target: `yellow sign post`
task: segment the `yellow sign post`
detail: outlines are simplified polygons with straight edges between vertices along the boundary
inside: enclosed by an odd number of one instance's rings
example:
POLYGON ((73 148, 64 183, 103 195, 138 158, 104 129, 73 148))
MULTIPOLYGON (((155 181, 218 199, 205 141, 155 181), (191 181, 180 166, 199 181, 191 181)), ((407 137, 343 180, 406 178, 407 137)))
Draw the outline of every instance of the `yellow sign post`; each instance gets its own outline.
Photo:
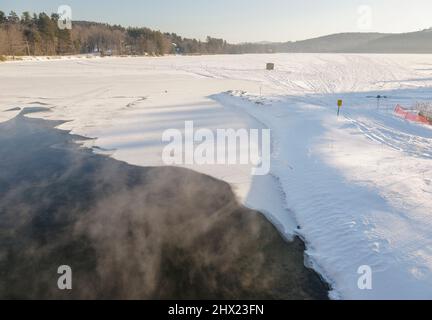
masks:
POLYGON ((337 102, 338 106, 338 113, 337 114, 339 118, 340 112, 340 111, 343 105, 343 101, 342 100, 338 100, 338 104, 337 102))

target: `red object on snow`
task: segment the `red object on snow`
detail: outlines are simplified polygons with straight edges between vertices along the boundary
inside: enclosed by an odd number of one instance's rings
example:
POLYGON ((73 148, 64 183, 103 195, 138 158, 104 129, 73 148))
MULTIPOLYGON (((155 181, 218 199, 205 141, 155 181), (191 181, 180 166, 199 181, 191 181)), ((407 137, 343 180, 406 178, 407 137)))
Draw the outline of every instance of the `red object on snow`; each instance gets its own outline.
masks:
POLYGON ((397 105, 395 111, 396 114, 404 117, 405 119, 405 117, 408 113, 409 112, 404 109, 404 108, 399 105, 397 105))
POLYGON ((429 119, 417 113, 411 112, 399 105, 397 105, 395 109, 395 113, 399 116, 404 118, 405 119, 410 121, 417 122, 425 124, 430 124, 429 119))

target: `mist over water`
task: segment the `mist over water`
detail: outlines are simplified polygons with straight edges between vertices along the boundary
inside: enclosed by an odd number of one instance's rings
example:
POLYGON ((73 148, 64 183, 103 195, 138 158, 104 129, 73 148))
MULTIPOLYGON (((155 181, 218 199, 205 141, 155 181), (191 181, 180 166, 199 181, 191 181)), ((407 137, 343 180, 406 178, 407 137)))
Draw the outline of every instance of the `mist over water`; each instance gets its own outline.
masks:
POLYGON ((24 114, 43 111, 43 108, 25 108, 16 118, 0 124, 0 298, 7 299, 297 299, 327 299, 328 288, 315 272, 304 267, 304 244, 298 239, 288 244, 262 215, 239 205, 229 185, 213 178, 184 169, 169 167, 146 168, 133 166, 93 152, 80 146, 77 141, 86 139, 55 128, 64 122, 29 118, 24 114), (60 291, 57 287, 57 268, 61 265, 70 265, 73 271, 73 291, 60 291))

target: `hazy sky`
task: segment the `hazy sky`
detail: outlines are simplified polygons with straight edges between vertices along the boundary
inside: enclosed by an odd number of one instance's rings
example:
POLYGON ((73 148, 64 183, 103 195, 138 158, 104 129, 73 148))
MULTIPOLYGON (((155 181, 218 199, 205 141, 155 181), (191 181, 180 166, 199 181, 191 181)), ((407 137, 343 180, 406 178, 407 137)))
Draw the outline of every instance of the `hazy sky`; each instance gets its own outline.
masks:
POLYGON ((432 0, 268 0, 106 0, 0 0, 0 10, 7 12, 14 10, 20 13, 24 11, 35 11, 56 12, 59 5, 69 5, 72 9, 74 20, 87 20, 120 24, 127 26, 145 26, 163 31, 175 32, 183 36, 204 39, 207 35, 226 38, 229 42, 260 41, 278 41, 299 40, 333 33, 359 31, 399 32, 414 31, 432 27, 432 0), (371 10, 358 8, 363 6, 370 6, 371 10))

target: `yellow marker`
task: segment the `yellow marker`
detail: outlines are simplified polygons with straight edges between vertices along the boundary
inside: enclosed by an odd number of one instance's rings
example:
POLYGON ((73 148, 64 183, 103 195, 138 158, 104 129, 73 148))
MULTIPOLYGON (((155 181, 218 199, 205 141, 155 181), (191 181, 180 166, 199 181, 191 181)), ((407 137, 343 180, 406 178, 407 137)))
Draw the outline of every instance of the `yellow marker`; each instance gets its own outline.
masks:
POLYGON ((343 105, 343 101, 342 100, 338 100, 338 110, 337 114, 338 118, 340 114, 340 110, 343 105))

